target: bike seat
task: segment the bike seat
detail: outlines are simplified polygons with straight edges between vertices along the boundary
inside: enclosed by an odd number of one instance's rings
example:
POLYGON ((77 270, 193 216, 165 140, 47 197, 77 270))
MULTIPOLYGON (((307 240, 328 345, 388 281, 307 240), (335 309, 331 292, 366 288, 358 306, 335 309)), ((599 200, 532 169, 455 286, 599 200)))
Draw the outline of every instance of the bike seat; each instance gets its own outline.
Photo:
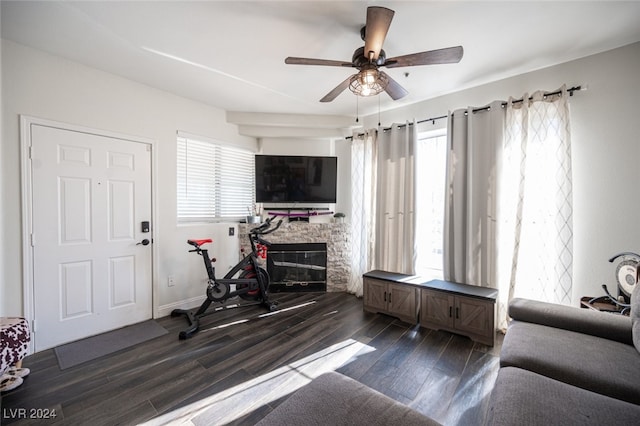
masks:
POLYGON ((204 244, 213 242, 212 241, 212 239, 197 239, 191 240, 191 239, 187 241, 187 243, 196 247, 198 247, 204 244))

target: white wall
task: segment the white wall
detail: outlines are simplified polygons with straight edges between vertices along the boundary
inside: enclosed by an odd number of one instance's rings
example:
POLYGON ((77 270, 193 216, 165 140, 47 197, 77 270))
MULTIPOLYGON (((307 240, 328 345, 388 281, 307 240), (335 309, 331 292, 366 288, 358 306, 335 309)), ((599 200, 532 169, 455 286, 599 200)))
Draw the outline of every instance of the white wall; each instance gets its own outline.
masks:
MULTIPOLYGON (((155 286, 158 303, 164 315, 178 302, 188 300, 198 303, 204 296, 204 270, 199 257, 187 253, 186 238, 214 238, 213 256, 218 258, 217 269, 225 272, 238 258, 238 238, 227 236, 229 224, 215 224, 200 226, 177 226, 175 218, 175 131, 180 130, 230 142, 257 150, 257 140, 239 135, 236 125, 226 123, 224 111, 166 93, 131 81, 3 40, 2 45, 2 140, 0 144, 0 236, 0 315, 21 315, 22 295, 19 127, 18 118, 21 114, 153 139, 157 142, 158 188, 157 221, 154 225, 154 237, 159 252, 155 286), (167 275, 175 275, 177 285, 171 288, 166 287, 167 275)), ((496 99, 503 99, 539 89, 557 89, 562 83, 588 85, 589 90, 571 97, 574 165, 574 301, 585 295, 600 295, 602 282, 613 286, 613 266, 606 260, 618 251, 640 251, 640 227, 636 226, 636 212, 640 211, 640 202, 635 196, 638 179, 636 159, 640 158, 640 124, 634 102, 640 95, 640 42, 629 46, 450 95, 381 114, 383 124, 443 115, 449 110, 472 105, 480 106, 496 99)), ((314 153, 339 156, 339 182, 337 210, 349 213, 350 198, 349 143, 344 141, 268 139, 262 141, 263 153, 314 153)), ((366 128, 377 126, 377 115, 363 119, 366 128)), ((444 126, 443 120, 434 127, 444 126)))
MULTIPOLYGON (((0 271, 6 271, 5 270, 5 245, 1 242, 5 242, 4 227, 5 210, 4 193, 3 189, 4 185, 4 178, 1 170, 4 170, 4 151, 2 147, 4 138, 1 132, 4 127, 3 123, 0 127, 0 154, 0 176, 0 271)), ((4 309, 6 297, 5 292, 5 281, 1 272, 0 273, 0 317, 4 313, 4 309)), ((4 121, 3 111, 4 109, 3 84, 0 84, 0 124, 4 121)), ((3 48, 3 44, 0 42, 0 58, 2 58, 3 48)), ((3 71, 0 65, 0 82, 2 82, 3 71)))
MULTIPOLYGON (((338 157, 338 162, 337 179, 338 179, 336 204, 319 204, 307 205, 311 207, 325 207, 331 211, 347 213, 350 209, 350 150, 350 146, 344 139, 338 140, 330 138, 319 139, 291 138, 260 138, 258 143, 260 147, 260 153, 270 155, 302 155, 325 156, 334 156, 338 157)), ((328 222, 332 220, 332 216, 328 215, 309 218, 313 222, 328 222)), ((294 204, 284 206, 291 208, 296 208, 294 204)))
POLYGON ((155 285, 157 302, 165 315, 175 302, 192 299, 196 303, 205 297, 203 280, 206 276, 200 257, 188 253, 187 238, 214 238, 212 255, 218 259, 217 267, 223 272, 238 261, 239 253, 238 237, 228 237, 228 228, 237 224, 214 224, 198 226, 176 226, 176 181, 175 176, 176 130, 234 143, 253 150, 257 150, 257 140, 237 134, 237 127, 226 122, 225 111, 204 105, 26 47, 2 40, 2 142, 0 146, 1 172, 0 253, 3 265, 0 271, 0 288, 2 292, 0 316, 22 314, 23 308, 20 188, 19 114, 147 138, 156 141, 158 199, 156 203, 157 222, 153 224, 158 260, 155 285), (176 277, 176 287, 167 287, 167 277, 170 273, 176 277))
MULTIPOLYGON (((613 254, 624 251, 640 252, 640 229, 638 215, 640 208, 639 172, 640 166, 640 121, 637 103, 640 98, 640 42, 621 48, 445 96, 399 109, 382 113, 383 126, 413 118, 418 120, 444 115, 447 111, 469 106, 483 106, 496 99, 506 100, 509 96, 520 97, 526 92, 538 90, 555 90, 563 84, 588 86, 588 90, 579 92, 570 97, 572 137, 574 213, 574 282, 573 302, 577 305, 581 297, 604 295, 600 284, 607 284, 610 290, 615 290, 614 266, 607 261, 613 254)), ((377 127, 376 115, 364 118, 365 128, 377 127)), ((439 120, 435 127, 446 126, 446 120, 439 120)))

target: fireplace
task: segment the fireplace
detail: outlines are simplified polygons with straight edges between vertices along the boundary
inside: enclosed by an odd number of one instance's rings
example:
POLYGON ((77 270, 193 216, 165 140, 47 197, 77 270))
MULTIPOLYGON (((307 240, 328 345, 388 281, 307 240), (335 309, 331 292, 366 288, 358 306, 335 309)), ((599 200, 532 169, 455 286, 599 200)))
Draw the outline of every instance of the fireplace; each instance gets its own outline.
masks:
MULTIPOLYGON (((351 277, 350 223, 318 223, 296 222, 283 222, 278 230, 264 237, 268 241, 272 243, 271 247, 278 244, 299 243, 325 243, 327 252, 326 265, 326 292, 339 292, 346 291, 351 277)), ((240 223, 238 227, 238 235, 240 239, 240 247, 246 253, 250 248, 248 244, 248 231, 256 225, 252 224, 240 223)))
POLYGON ((327 288, 327 243, 287 243, 285 244, 272 244, 269 249, 267 267, 270 278, 270 292, 324 292, 327 288))

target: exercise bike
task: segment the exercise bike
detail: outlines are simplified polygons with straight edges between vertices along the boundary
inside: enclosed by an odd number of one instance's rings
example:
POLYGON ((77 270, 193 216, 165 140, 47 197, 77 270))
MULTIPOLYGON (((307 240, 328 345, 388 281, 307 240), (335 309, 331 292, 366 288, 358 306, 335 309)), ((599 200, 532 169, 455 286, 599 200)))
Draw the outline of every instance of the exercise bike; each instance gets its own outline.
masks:
POLYGON ((623 252, 613 256, 609 260, 610 264, 619 259, 620 259, 616 267, 615 275, 618 292, 617 298, 611 294, 607 288, 607 284, 601 284, 606 296, 594 297, 586 302, 588 306, 593 306, 597 303, 610 305, 612 309, 606 309, 607 312, 617 313, 623 315, 629 315, 631 307, 630 301, 631 295, 640 277, 640 255, 632 252, 623 252))
POLYGON ((261 265, 266 261, 267 253, 270 243, 260 237, 273 232, 280 227, 282 220, 278 221, 275 227, 271 227, 273 216, 261 225, 249 231, 249 238, 251 246, 251 252, 243 257, 221 280, 216 278, 213 263, 216 259, 210 259, 207 249, 202 248, 203 244, 212 243, 211 239, 187 240, 188 244, 195 248, 188 252, 195 252, 202 257, 208 277, 208 282, 206 292, 206 298, 194 314, 191 310, 177 309, 172 311, 171 316, 185 316, 189 324, 188 328, 179 333, 179 339, 183 340, 189 338, 199 330, 200 320, 204 316, 227 309, 259 305, 263 305, 271 312, 277 310, 277 302, 269 302, 268 291, 270 278, 267 272, 261 265), (229 306, 219 306, 210 312, 206 312, 213 302, 222 304, 233 297, 238 297, 248 302, 241 304, 236 304, 229 306), (238 273, 238 277, 234 278, 238 273))

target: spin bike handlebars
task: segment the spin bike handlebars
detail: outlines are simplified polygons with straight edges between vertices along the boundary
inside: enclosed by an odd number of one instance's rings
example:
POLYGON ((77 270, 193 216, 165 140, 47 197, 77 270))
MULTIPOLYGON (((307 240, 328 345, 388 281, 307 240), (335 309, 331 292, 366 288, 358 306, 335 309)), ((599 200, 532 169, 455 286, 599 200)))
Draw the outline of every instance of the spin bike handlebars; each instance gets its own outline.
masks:
POLYGON ((265 223, 249 231, 251 245, 254 252, 256 251, 255 244, 256 242, 265 246, 270 247, 271 243, 261 238, 262 235, 266 235, 271 233, 277 230, 282 224, 282 220, 279 220, 274 228, 269 229, 272 223, 273 217, 266 219, 265 223))
POLYGON ((265 220, 265 223, 257 227, 250 230, 250 234, 256 235, 266 235, 271 233, 275 231, 281 226, 283 220, 279 220, 274 228, 269 229, 273 220, 276 217, 271 217, 265 220))

